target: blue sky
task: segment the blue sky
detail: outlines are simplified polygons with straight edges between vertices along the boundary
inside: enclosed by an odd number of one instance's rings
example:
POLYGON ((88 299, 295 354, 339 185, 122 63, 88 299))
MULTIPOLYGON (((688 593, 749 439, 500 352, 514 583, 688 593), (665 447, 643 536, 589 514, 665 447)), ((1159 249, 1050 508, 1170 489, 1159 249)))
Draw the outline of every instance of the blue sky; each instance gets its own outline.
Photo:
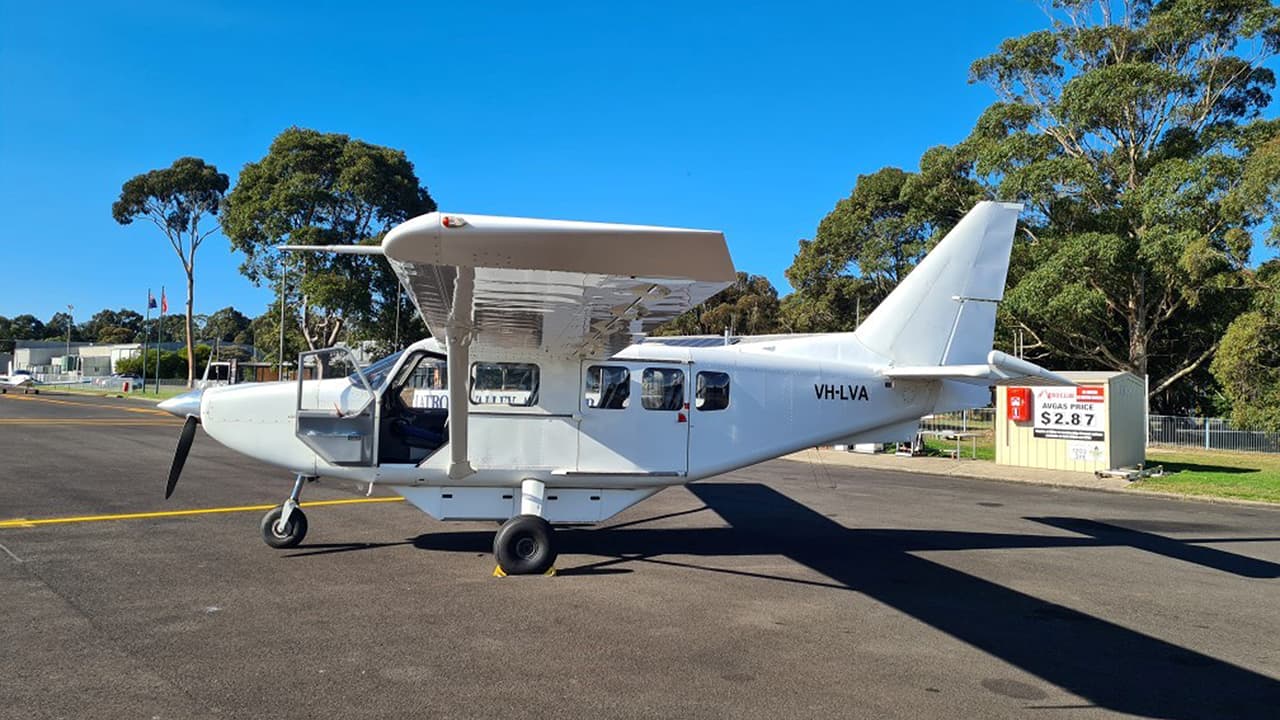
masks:
MULTIPOLYGON (((797 245, 861 175, 889 164, 913 169, 925 148, 962 139, 993 96, 987 88, 967 84, 967 66, 1005 39, 1046 25, 1038 4, 1025 0, 960 3, 849 3, 654 2, 646 3, 419 3, 393 4, 219 2, 35 3, 0 0, 0 249, 28 248, 37 261, 28 269, 7 267, 0 282, 0 316, 32 312, 43 320, 72 303, 80 320, 104 307, 142 310, 147 288, 168 285, 171 310, 182 303, 184 275, 177 258, 157 231, 143 222, 121 228, 109 214, 123 180, 186 155, 200 156, 230 175, 263 155, 274 136, 290 124, 341 133, 405 150, 443 210, 715 228, 724 230, 738 269, 767 275, 782 290, 797 245)), ((240 259, 220 235, 202 245, 197 261, 196 311, 208 313, 230 304, 255 317, 271 300, 236 272, 240 259)))

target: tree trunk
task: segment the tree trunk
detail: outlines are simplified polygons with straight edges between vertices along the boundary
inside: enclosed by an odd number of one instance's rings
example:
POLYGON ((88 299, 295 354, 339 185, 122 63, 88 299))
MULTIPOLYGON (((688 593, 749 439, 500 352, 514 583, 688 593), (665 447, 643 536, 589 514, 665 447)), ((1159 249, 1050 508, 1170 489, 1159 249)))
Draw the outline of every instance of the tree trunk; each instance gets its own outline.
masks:
POLYGON ((1129 297, 1129 343, 1128 358, 1131 371, 1136 375, 1142 377, 1147 374, 1148 366, 1148 348, 1150 331, 1147 315, 1144 280, 1139 278, 1134 294, 1129 297))
POLYGON ((194 273, 193 266, 187 271, 187 291, 185 324, 186 344, 188 367, 187 389, 191 389, 194 384, 194 374, 195 364, 193 330, 193 305, 194 273))

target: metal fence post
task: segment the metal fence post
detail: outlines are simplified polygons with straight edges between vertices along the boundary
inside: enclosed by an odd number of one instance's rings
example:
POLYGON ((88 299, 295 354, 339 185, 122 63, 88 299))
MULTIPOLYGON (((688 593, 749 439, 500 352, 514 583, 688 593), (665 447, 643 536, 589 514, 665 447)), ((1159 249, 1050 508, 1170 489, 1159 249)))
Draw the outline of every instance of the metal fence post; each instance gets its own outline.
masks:
POLYGON ((1204 449, 1210 449, 1210 439, 1209 418, 1205 417, 1204 420, 1204 449))

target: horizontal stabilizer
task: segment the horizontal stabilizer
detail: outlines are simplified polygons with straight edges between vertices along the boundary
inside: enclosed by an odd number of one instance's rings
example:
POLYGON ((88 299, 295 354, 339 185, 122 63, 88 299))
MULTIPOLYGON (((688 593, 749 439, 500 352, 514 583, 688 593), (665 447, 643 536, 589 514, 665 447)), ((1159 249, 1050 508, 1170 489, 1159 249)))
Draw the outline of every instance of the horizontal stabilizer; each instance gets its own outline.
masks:
POLYGON ((1004 384, 1074 386, 1074 382, 1035 364, 992 349, 987 357, 987 364, 890 367, 883 372, 884 376, 892 379, 913 380, 950 380, 983 385, 1004 384))

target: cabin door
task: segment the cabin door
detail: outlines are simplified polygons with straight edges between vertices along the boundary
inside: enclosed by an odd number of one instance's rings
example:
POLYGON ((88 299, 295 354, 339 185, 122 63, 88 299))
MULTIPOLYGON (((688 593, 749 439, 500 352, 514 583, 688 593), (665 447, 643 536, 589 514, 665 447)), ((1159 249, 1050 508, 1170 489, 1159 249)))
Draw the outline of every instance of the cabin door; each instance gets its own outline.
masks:
POLYGON ((345 348, 331 348, 300 353, 298 365, 296 418, 295 435, 329 464, 344 466, 373 466, 377 455, 377 396, 350 350, 345 348))
POLYGON ((690 364, 678 362, 646 362, 586 361, 582 364, 581 420, 579 441, 578 468, 579 473, 628 474, 655 476, 684 476, 688 468, 690 364))

